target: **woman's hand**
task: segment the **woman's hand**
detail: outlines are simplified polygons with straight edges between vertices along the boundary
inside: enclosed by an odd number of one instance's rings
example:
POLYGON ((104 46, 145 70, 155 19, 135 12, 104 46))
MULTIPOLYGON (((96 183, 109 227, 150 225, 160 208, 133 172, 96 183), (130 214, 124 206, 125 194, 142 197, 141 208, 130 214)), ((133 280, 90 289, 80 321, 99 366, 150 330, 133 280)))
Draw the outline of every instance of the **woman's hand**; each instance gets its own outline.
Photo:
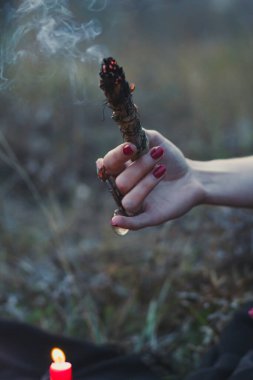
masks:
POLYGON ((124 216, 118 215, 113 217, 111 222, 113 226, 121 227, 126 229, 135 230, 145 227, 157 225, 178 217, 190 210, 194 206, 202 201, 204 196, 204 192, 201 184, 194 175, 188 161, 177 147, 159 133, 155 131, 146 131, 149 141, 149 151, 134 162, 130 161, 136 151, 136 147, 132 144, 125 143, 108 152, 105 157, 97 160, 97 164, 98 168, 104 165, 107 172, 115 177, 117 187, 123 195, 122 204, 127 214, 132 216, 124 216))

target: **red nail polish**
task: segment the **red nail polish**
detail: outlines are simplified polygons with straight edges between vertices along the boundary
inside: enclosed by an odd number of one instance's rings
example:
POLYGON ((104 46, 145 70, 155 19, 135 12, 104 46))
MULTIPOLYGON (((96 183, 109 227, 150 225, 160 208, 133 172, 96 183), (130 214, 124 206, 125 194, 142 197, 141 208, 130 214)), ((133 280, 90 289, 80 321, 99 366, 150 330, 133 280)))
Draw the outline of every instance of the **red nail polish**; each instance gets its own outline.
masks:
POLYGON ((157 159, 161 157, 163 155, 164 151, 165 150, 161 147, 160 146, 152 148, 152 151, 151 149, 150 154, 153 159, 157 159))
POLYGON ((123 148, 123 153, 128 156, 132 154, 133 154, 134 151, 133 150, 131 146, 127 144, 127 146, 126 144, 123 148))
POLYGON ((157 165, 153 171, 153 176, 154 174, 155 178, 159 179, 160 178, 165 174, 166 170, 166 169, 165 165, 161 164, 162 165, 157 165))

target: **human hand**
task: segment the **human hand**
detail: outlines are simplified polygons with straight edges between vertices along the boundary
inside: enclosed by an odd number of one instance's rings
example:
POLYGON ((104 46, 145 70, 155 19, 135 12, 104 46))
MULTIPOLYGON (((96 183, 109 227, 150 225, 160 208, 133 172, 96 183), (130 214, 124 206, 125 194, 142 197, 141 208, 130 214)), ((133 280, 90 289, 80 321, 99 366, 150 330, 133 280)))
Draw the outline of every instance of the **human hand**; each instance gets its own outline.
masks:
POLYGON ((178 217, 184 214, 201 201, 203 193, 201 186, 192 171, 189 162, 175 145, 156 131, 145 130, 149 140, 149 152, 140 157, 140 158, 132 163, 131 158, 136 152, 136 148, 133 144, 127 143, 122 144, 107 153, 104 158, 97 159, 97 164, 98 168, 104 165, 107 172, 115 177, 116 184, 123 196, 122 201, 122 205, 126 212, 129 216, 118 215, 113 217, 111 222, 113 227, 119 227, 127 229, 134 230, 149 226, 154 226, 178 217))

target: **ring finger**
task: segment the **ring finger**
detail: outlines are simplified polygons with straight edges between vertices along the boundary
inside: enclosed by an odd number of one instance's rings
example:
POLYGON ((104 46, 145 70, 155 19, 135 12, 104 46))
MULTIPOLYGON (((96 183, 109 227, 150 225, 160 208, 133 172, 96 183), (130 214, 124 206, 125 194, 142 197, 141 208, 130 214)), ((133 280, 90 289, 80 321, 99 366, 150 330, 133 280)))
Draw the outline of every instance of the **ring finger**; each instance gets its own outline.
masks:
POLYGON ((122 205, 128 214, 131 215, 139 212, 141 208, 143 202, 147 196, 154 188, 164 177, 166 173, 166 166, 163 164, 156 164, 154 168, 151 173, 147 174, 136 186, 123 197, 122 201, 122 205))

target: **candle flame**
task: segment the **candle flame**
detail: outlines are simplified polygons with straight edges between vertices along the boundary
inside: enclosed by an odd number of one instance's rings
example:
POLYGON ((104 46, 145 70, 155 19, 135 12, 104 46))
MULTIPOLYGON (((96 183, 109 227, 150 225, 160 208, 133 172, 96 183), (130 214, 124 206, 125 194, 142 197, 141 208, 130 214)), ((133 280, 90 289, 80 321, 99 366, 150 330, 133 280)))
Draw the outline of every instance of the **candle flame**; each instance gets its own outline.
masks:
POLYGON ((65 362, 66 358, 66 357, 63 351, 59 348, 53 348, 51 352, 51 354, 52 360, 56 363, 61 363, 65 362))

